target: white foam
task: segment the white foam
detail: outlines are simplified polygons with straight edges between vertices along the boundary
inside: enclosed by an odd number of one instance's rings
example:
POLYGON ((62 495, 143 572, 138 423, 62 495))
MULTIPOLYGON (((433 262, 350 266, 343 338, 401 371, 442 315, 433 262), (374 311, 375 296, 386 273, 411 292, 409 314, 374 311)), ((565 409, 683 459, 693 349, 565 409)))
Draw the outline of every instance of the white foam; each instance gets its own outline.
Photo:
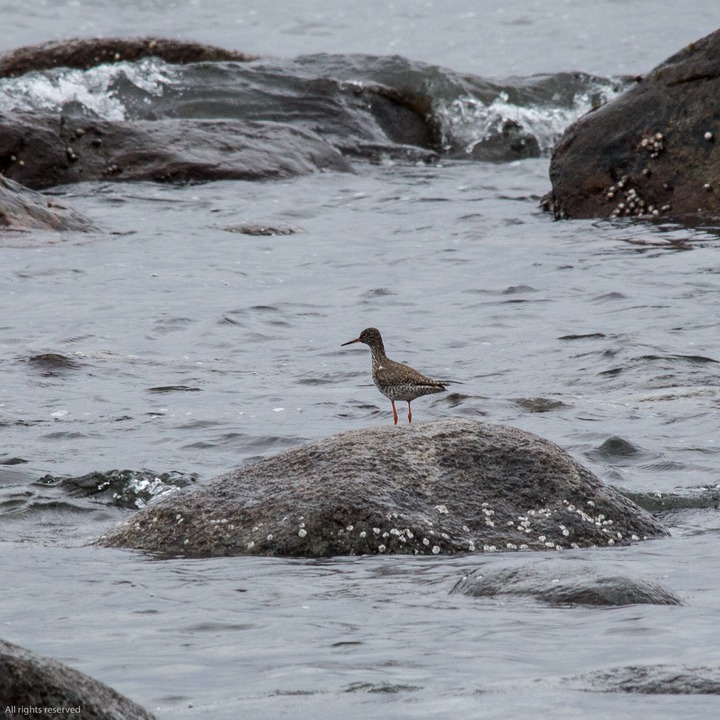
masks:
MULTIPOLYGON (((509 122, 517 124, 525 134, 535 136, 542 154, 549 153, 566 127, 591 110, 598 94, 596 87, 576 95, 572 106, 550 105, 518 105, 509 101, 509 94, 502 92, 489 104, 469 95, 441 105, 437 111, 442 123, 444 142, 449 149, 462 150, 470 156, 477 145, 494 137, 502 135, 504 126, 509 122)), ((606 102, 618 93, 604 87, 601 95, 606 102)))
POLYGON ((28 73, 19 77, 0 80, 0 112, 32 111, 36 110, 59 111, 71 103, 78 103, 90 113, 104 119, 113 120, 125 120, 127 114, 125 105, 115 86, 119 82, 126 81, 142 92, 158 97, 162 95, 166 86, 173 81, 173 66, 154 58, 148 58, 137 62, 122 62, 100 65, 86 70, 63 68, 28 73))

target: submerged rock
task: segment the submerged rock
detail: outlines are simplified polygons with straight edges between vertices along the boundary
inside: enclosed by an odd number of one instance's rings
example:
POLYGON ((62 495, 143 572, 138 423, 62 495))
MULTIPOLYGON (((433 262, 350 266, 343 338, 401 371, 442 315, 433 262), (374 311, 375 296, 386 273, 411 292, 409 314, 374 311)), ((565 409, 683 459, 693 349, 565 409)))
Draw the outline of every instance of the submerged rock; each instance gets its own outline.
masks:
POLYGON ((70 356, 59 353, 50 352, 48 353, 41 353, 29 356, 24 360, 35 369, 39 371, 43 376, 48 377, 59 375, 67 371, 77 370, 81 365, 78 360, 70 356))
POLYGON ((636 604, 681 605, 682 601, 673 593, 655 582, 621 573, 608 573, 594 563, 573 558, 555 559, 543 559, 510 564, 500 561, 486 564, 461 579, 453 588, 452 592, 478 597, 493 597, 499 595, 527 596, 552 605, 622 606, 636 604))
POLYGON ((552 191, 543 201, 557 218, 591 218, 647 215, 684 219, 694 216, 720 218, 720 147, 720 30, 689 45, 653 70, 619 98, 584 116, 566 130, 553 154, 550 169, 552 191))
POLYGON ((43 188, 55 185, 97 180, 142 180, 174 182, 238 179, 248 180, 282 178, 310 173, 319 169, 351 171, 351 165, 340 153, 312 132, 272 122, 247 122, 235 120, 169 120, 118 122, 36 113, 14 113, 0 116, 0 165, 7 176, 29 187, 43 188))
POLYGON ((251 236, 279 236, 292 235, 304 232, 301 228, 294 226, 278 224, 240 224, 242 225, 225 226, 221 228, 226 231, 251 236))
POLYGON ((29 189, 14 181, 0 175, 0 229, 20 231, 39 230, 91 232, 97 230, 96 226, 88 219, 73 209, 56 200, 29 189))
POLYGON ((21 647, 0 640, 0 697, 7 716, 48 715, 55 717, 76 717, 85 720, 153 720, 154 716, 106 685, 52 659, 38 655, 21 647), (8 714, 8 707, 14 708, 8 714))
POLYGON ((131 470, 94 471, 81 476, 72 476, 60 477, 47 474, 39 478, 34 484, 43 488, 60 488, 72 497, 92 497, 97 500, 102 500, 108 504, 133 509, 141 508, 151 501, 197 481, 197 476, 193 474, 184 474, 177 471, 158 473, 148 470, 131 470))
POLYGON ((570 680, 582 689, 601 692, 619 692, 658 695, 688 695, 705 694, 720 695, 720 667, 708 666, 676 666, 658 665, 617 667, 586 674, 570 680))
POLYGON ((193 42, 160 38, 91 38, 56 41, 21 47, 0 56, 0 77, 14 77, 33 71, 45 70, 60 67, 87 69, 101 64, 124 61, 134 61, 147 57, 156 57, 173 64, 215 61, 250 61, 258 58, 247 54, 193 42))
POLYGON ((99 544, 196 557, 249 554, 311 557, 381 553, 442 554, 478 551, 533 549, 537 550, 619 544, 667 534, 657 521, 613 488, 608 487, 553 443, 518 429, 468 420, 446 420, 398 428, 388 427, 352 431, 306 444, 228 473, 191 492, 182 490, 139 512, 99 540, 99 544))

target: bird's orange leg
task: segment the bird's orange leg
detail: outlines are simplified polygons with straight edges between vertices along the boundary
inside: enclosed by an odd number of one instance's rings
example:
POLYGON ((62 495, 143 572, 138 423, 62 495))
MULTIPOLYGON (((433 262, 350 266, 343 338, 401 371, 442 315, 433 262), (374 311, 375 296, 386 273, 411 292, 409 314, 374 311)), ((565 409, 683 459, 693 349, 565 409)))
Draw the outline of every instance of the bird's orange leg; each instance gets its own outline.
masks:
POLYGON ((408 421, 410 425, 412 421, 412 414, 411 410, 410 401, 408 401, 408 421))
POLYGON ((394 424, 397 425, 398 423, 398 416, 396 408, 393 400, 391 400, 392 408, 393 412, 394 424))

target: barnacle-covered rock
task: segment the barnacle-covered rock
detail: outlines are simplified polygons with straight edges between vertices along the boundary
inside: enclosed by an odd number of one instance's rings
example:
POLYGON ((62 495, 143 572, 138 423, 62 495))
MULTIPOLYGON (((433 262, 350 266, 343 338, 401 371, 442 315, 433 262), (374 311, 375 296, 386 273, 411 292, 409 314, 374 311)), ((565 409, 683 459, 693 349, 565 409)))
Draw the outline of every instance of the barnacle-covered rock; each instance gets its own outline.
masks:
POLYGON ((198 557, 250 554, 313 557, 383 553, 448 554, 478 551, 533 550, 614 545, 667 534, 651 516, 613 488, 607 486, 556 445, 527 431, 465 419, 452 419, 402 427, 369 428, 320 439, 227 473, 198 488, 180 491, 145 508, 100 539, 102 545, 133 548, 165 554, 198 557))
POLYGON ((720 218, 720 149, 716 141, 720 131, 720 34, 718 30, 681 50, 644 76, 624 94, 581 118, 567 129, 554 151, 550 167, 552 189, 543 203, 557 218, 661 217, 683 220, 720 218))

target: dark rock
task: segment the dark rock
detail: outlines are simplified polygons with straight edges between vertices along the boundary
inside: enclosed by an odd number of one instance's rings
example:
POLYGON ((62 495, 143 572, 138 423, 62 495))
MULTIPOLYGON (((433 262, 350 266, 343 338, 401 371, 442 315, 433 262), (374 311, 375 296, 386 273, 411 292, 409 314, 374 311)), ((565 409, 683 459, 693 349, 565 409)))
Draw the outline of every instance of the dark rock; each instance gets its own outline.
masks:
POLYGON ((720 694, 720 668, 709 666, 694 666, 649 665, 651 666, 632 666, 613 668, 586 674, 570 680, 582 689, 601 692, 620 692, 659 695, 673 695, 720 694))
POLYGON ((8 706, 17 708, 9 714, 15 717, 40 714, 47 718, 49 712, 55 717, 76 717, 85 720, 151 720, 155 717, 108 686, 52 659, 41 656, 15 645, 0 640, 0 696, 3 708, 7 711, 8 706), (31 713, 27 708, 39 708, 31 713))
POLYGON ((183 490, 139 512, 99 540, 99 544, 196 557, 249 554, 311 557, 381 553, 444 554, 479 550, 534 549, 620 544, 667 534, 658 522, 614 489, 607 486, 553 443, 518 429, 468 420, 444 420, 399 428, 385 427, 354 431, 309 443, 226 474, 191 492, 183 490))
POLYGON ((488 132, 487 136, 481 141, 474 144, 470 153, 465 157, 490 162, 506 162, 510 159, 522 159, 532 157, 540 157, 541 152, 538 140, 532 133, 527 131, 517 122, 509 119, 504 121, 501 128, 492 132, 488 132))
POLYGON ((14 77, 33 71, 64 67, 86 69, 102 64, 123 61, 134 61, 148 57, 156 57, 173 64, 214 61, 251 61, 259 58, 247 54, 192 42, 159 38, 90 38, 86 39, 72 39, 22 47, 0 56, 0 77, 14 77))
MULTIPOLYGON (((110 39, 69 41, 22 48, 0 59, 0 76, 14 76, 33 70, 69 67, 85 69, 101 63, 155 56, 172 63, 191 63, 162 97, 155 97, 149 105, 118 89, 118 95, 129 116, 125 122, 94 119, 95 113, 78 102, 66 101, 57 112, 37 111, 0 115, 0 173, 34 189, 92 180, 146 180, 172 182, 236 179, 257 180, 289 177, 319 169, 349 171, 353 168, 345 156, 380 162, 389 156, 416 162, 434 162, 444 150, 442 126, 428 93, 417 87, 394 88, 374 81, 356 82, 305 72, 284 79, 294 87, 295 101, 289 101, 287 89, 277 90, 277 69, 253 69, 252 78, 242 79, 242 71, 230 72, 227 66, 207 61, 250 60, 249 56, 202 45, 158 39, 110 39), (258 83, 263 102, 254 101, 245 84, 258 83), (218 117, 206 118, 207 113, 218 113, 218 117)), ((412 75, 411 63, 404 69, 412 75)))
POLYGON ((223 230, 230 232, 252 236, 279 236, 292 235, 304 232, 300 227, 278 224, 242 224, 222 227, 223 230))
POLYGON ((97 230, 96 226, 89 220, 73 209, 56 200, 29 189, 14 181, 0 175, 0 229, 27 231, 32 230, 75 231, 88 232, 97 230))
POLYGON ((540 397, 534 398, 518 398, 513 401, 514 403, 528 412, 537 413, 543 413, 566 407, 565 403, 561 401, 540 397))
POLYGON ((235 120, 179 120, 171 119, 120 123, 36 113, 0 115, 0 172, 29 187, 43 188, 55 185, 103 179, 175 182, 239 179, 249 180, 282 178, 309 173, 319 169, 351 171, 351 166, 340 153, 312 132, 270 122, 246 122, 235 120))
POLYGON ((680 219, 720 217, 720 30, 686 47, 661 64, 620 97, 583 117, 567 129, 553 153, 550 169, 552 191, 544 200, 544 205, 558 218, 584 218, 646 215, 680 219))
POLYGON ((607 336, 603 333, 587 333, 585 334, 571 334, 562 336, 557 339, 565 341, 570 341, 592 339, 602 339, 607 336))
POLYGON ((686 495, 672 492, 644 492, 646 493, 623 491, 623 494, 648 511, 654 513, 662 513, 665 518, 668 513, 675 513, 690 510, 705 510, 710 509, 715 510, 720 509, 720 488, 716 487, 687 488, 686 495))
POLYGON ((608 574, 593 563, 572 558, 562 559, 544 559, 513 563, 499 562, 489 563, 463 577, 451 591, 477 597, 493 597, 499 595, 510 595, 531 597, 554 606, 562 605, 621 606, 635 604, 681 605, 681 601, 675 594, 656 583, 648 580, 619 573, 608 574))
POLYGON ((607 439, 595 450, 593 454, 604 459, 609 459, 633 457, 644 453, 642 450, 629 441, 617 436, 612 436, 607 439))
POLYGON ((44 488, 59 488, 72 497, 92 497, 96 500, 101 500, 110 505, 134 509, 143 507, 149 502, 165 494, 170 493, 197 481, 197 476, 193 474, 184 474, 177 471, 158 473, 148 470, 112 470, 104 472, 96 471, 80 476, 55 476, 47 474, 35 481, 34 485, 44 488))
MULTIPOLYGON (((363 88, 353 88, 353 94, 366 104, 373 117, 390 141, 399 144, 427 150, 427 154, 416 153, 419 160, 430 161, 437 159, 436 152, 440 152, 443 146, 442 127, 432 105, 431 97, 427 94, 399 90, 376 83, 365 83, 363 88)), ((412 150, 407 146, 407 153, 412 150)))
POLYGON ((26 360, 29 364, 46 376, 51 376, 56 375, 66 370, 73 370, 81 367, 79 362, 74 358, 58 353, 41 353, 35 355, 29 356, 26 360))
POLYGON ((25 459, 16 457, 9 458, 0 460, 0 465, 13 466, 11 465, 26 464, 30 462, 25 459))

